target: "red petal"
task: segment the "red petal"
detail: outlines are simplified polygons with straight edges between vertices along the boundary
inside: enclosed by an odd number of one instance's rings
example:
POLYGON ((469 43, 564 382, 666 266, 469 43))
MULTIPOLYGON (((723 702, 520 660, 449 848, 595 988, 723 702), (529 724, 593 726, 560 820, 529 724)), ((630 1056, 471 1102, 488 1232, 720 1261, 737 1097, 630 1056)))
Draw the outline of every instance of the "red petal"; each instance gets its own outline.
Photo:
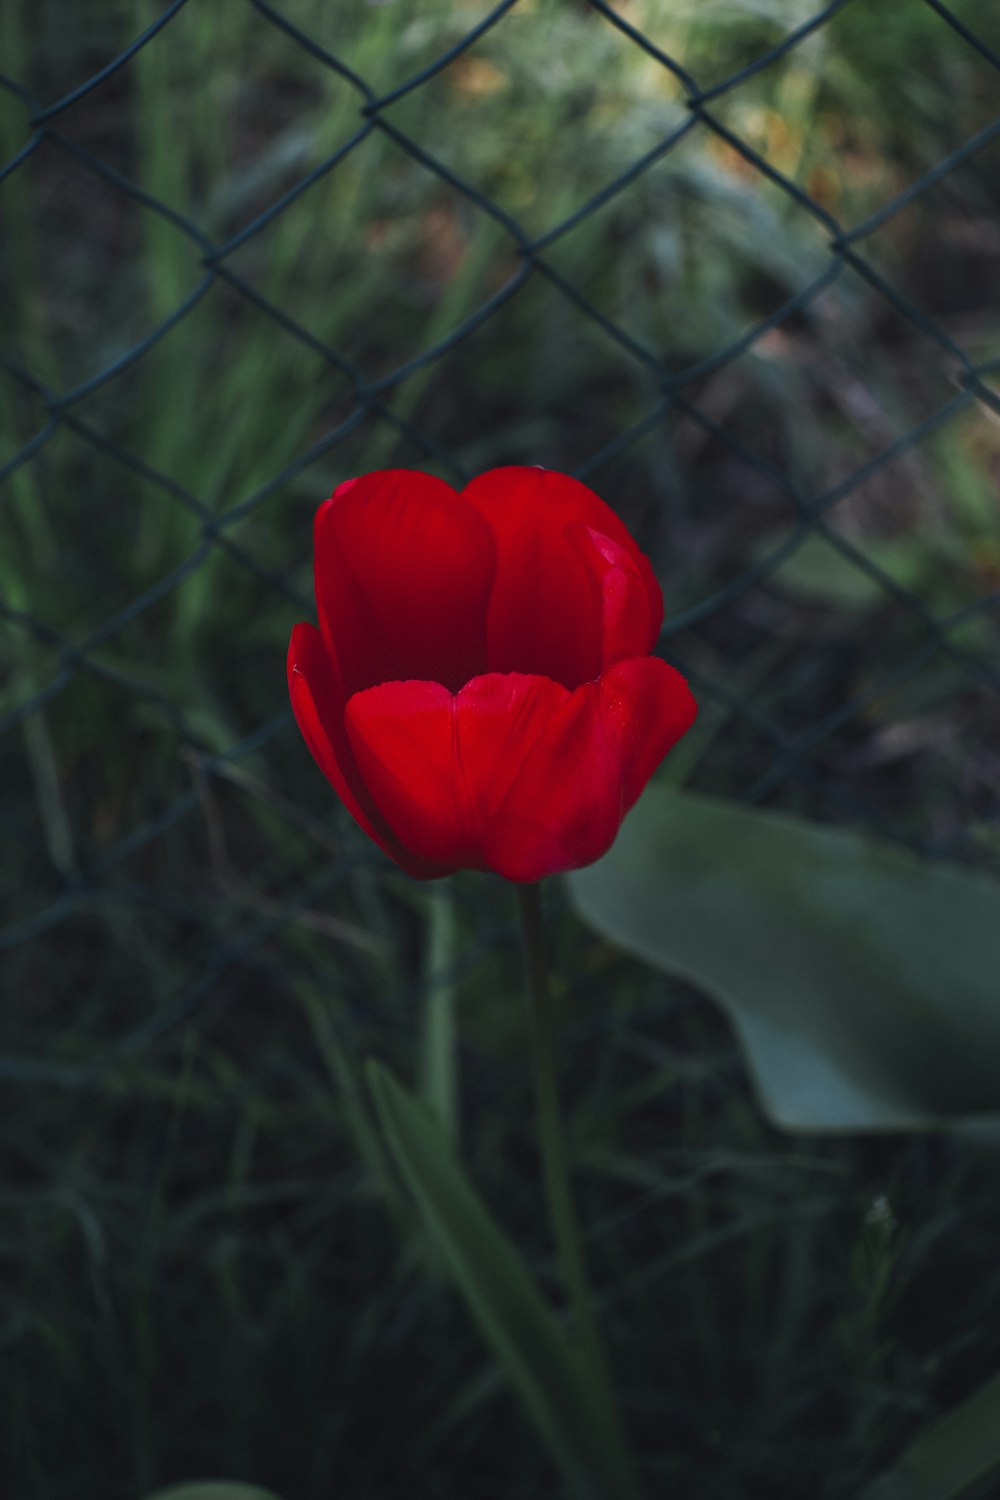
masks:
POLYGON ((691 728, 698 711, 696 702, 683 675, 658 657, 646 657, 617 663, 603 674, 598 684, 604 733, 619 755, 622 793, 622 817, 633 806, 655 770, 673 745, 691 728))
POLYGON ((386 470, 344 483, 318 512, 315 525, 315 567, 317 600, 324 639, 339 663, 345 697, 382 681, 422 678, 457 688, 486 667, 486 616, 495 567, 495 545, 480 516, 441 480, 416 471, 386 470))
POLYGON ((386 683, 355 695, 347 704, 346 725, 357 763, 376 805, 396 839, 411 855, 452 868, 490 868, 482 853, 483 830, 494 817, 517 774, 551 718, 570 695, 565 688, 549 679, 521 674, 487 674, 472 680, 455 696, 436 682, 418 681, 386 683))
POLYGON ((697 708, 682 676, 658 658, 648 657, 618 662, 596 681, 577 688, 554 713, 483 836, 485 864, 513 881, 534 881, 545 875, 590 864, 609 848, 624 816, 667 751, 692 724, 697 708))
POLYGON ((497 542, 497 571, 488 616, 488 651, 491 670, 540 673, 572 687, 596 677, 602 668, 602 613, 597 607, 589 571, 578 548, 568 539, 567 528, 580 523, 616 543, 632 560, 644 580, 658 624, 662 617, 662 599, 650 566, 622 522, 601 499, 578 480, 541 468, 509 467, 492 470, 473 480, 461 494, 489 523, 497 542))
POLYGON ((420 861, 411 861, 392 837, 363 785, 344 727, 344 703, 320 634, 313 625, 302 623, 293 628, 287 660, 288 685, 294 715, 313 758, 358 825, 387 853, 412 874, 426 878, 443 872, 420 861))
POLYGON ((662 621, 662 596, 654 578, 657 608, 653 608, 649 581, 628 551, 609 537, 581 523, 574 523, 566 528, 566 535, 588 570, 602 624, 601 668, 624 659, 648 654, 656 640, 662 621))

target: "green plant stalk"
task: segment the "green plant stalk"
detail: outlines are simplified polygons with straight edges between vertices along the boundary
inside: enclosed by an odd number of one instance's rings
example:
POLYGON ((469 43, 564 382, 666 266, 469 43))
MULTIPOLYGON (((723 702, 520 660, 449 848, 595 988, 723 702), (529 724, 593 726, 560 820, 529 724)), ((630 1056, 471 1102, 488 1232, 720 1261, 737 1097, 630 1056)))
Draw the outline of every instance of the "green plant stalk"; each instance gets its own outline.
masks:
POLYGON ((570 1185, 565 1136, 559 1107, 553 1043, 553 1014, 545 950, 539 885, 529 884, 517 886, 529 1007, 531 1056, 536 1095, 539 1141, 548 1211, 559 1264, 569 1301, 573 1325, 595 1392, 621 1436, 622 1451, 627 1451, 603 1342, 597 1323, 581 1234, 570 1185))
POLYGON ((427 994, 422 1022, 420 1081, 420 1094, 428 1108, 440 1120, 452 1142, 459 1140, 459 1103, 455 1031, 456 985, 450 971, 454 961, 456 929, 456 916, 450 889, 444 882, 428 893, 427 906, 428 951, 425 967, 427 994))

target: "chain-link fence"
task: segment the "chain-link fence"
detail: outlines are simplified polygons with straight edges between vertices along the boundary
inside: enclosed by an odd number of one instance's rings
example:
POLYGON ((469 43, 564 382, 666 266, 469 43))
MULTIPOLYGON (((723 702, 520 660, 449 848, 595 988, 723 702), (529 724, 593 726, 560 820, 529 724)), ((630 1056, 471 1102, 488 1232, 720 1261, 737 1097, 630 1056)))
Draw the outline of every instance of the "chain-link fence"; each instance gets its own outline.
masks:
POLYGON ((925 852, 996 864, 1000 728, 998 692, 1000 328, 995 293, 1000 35, 982 6, 837 0, 808 15, 798 6, 680 7, 502 3, 478 20, 466 6, 402 18, 394 5, 212 7, 176 0, 157 15, 96 8, 88 37, 69 38, 54 8, 6 8, 0 203, 5 229, 3 616, 9 653, 3 710, 6 965, 21 993, 37 997, 141 984, 143 1016, 124 1006, 102 1057, 7 1055, 6 1077, 78 1083, 179 1024, 291 929, 363 943, 334 894, 373 854, 342 820, 300 745, 286 705, 281 651, 292 621, 312 614, 307 559, 311 510, 342 476, 387 464, 431 468, 456 483, 497 462, 538 461, 576 473, 626 513, 660 568, 668 607, 661 649, 687 673, 705 707, 684 771, 693 785, 865 825, 925 852), (845 51, 869 90, 860 124, 842 87, 845 51), (882 99, 885 140, 865 140, 882 99), (696 61, 674 52, 687 25, 696 61), (715 61, 699 25, 723 38, 715 61))

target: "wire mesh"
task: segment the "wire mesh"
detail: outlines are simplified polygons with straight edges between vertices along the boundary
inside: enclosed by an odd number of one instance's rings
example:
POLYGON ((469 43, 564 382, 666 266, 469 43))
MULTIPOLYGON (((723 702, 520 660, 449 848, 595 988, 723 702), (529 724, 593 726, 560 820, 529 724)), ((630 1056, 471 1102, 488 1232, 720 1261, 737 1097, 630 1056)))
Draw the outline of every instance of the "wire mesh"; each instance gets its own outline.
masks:
MULTIPOLYGON (((284 799, 301 758, 272 638, 258 652, 252 627, 269 609, 281 628, 312 610, 304 570, 310 510, 337 478, 383 461, 431 468, 457 482, 510 455, 510 443, 457 439, 456 402, 434 405, 437 385, 467 379, 463 358, 477 337, 506 338, 512 310, 532 296, 530 317, 573 319, 632 394, 592 423, 574 413, 571 440, 545 430, 543 454, 607 495, 649 441, 668 456, 683 425, 696 491, 699 453, 710 451, 733 517, 745 486, 785 508, 784 528, 736 566, 716 562, 678 595, 670 583, 687 524, 667 470, 653 508, 628 497, 664 565, 668 616, 661 647, 690 677, 715 729, 691 770, 692 784, 868 826, 929 856, 961 856, 997 869, 999 665, 995 651, 1000 562, 987 515, 974 559, 940 559, 966 580, 944 594, 906 577, 865 529, 842 519, 875 483, 927 488, 906 466, 916 453, 969 420, 988 430, 1000 411, 1000 355, 924 306, 871 249, 878 236, 987 153, 1000 134, 995 106, 1000 58, 980 20, 936 0, 910 0, 910 8, 966 48, 982 76, 984 105, 972 129, 855 222, 838 212, 830 183, 779 164, 748 116, 729 109, 760 76, 796 62, 846 10, 875 12, 861 0, 832 0, 706 87, 663 44, 656 6, 566 5, 672 98, 670 124, 568 212, 538 226, 455 164, 456 155, 407 125, 406 107, 456 76, 473 96, 499 86, 479 47, 512 26, 535 28, 543 52, 546 24, 538 7, 505 0, 442 47, 455 22, 434 31, 432 54, 406 73, 384 29, 377 84, 281 7, 252 0, 242 10, 299 57, 309 79, 278 104, 288 135, 327 79, 335 82, 349 128, 301 172, 295 152, 250 192, 250 216, 218 233, 204 183, 161 194, 170 139, 137 149, 129 134, 155 80, 138 85, 135 73, 199 10, 193 0, 174 0, 123 49, 42 100, 33 91, 46 68, 9 46, 3 78, 9 156, 0 171, 13 332, 2 351, 10 435, 3 466, 8 525, 36 549, 37 575, 10 563, 1 604, 12 662, 0 724, 13 794, 4 839, 12 858, 9 910, 0 937, 19 983, 37 982, 65 946, 78 982, 99 929, 115 947, 138 912, 158 912, 186 954, 187 978, 169 977, 138 1025, 131 1016, 100 1060, 4 1056, 0 1075, 69 1084, 92 1079, 206 1005, 224 975, 252 964, 280 937, 375 856, 338 824, 332 855, 321 787, 284 799), (411 349, 397 338, 332 340, 296 308, 292 281, 261 275, 262 243, 377 141, 449 206, 430 221, 430 251, 445 258, 457 215, 470 214, 489 241, 489 276, 457 318, 411 349), (714 152, 751 200, 758 193, 807 226, 815 249, 792 291, 771 289, 718 346, 671 355, 659 330, 639 328, 592 289, 607 274, 608 241, 587 241, 601 217, 689 150, 714 152), (323 394, 318 416, 277 461, 264 454, 249 484, 196 494, 151 428, 131 430, 123 411, 146 371, 156 399, 173 402, 190 375, 185 329, 221 299, 220 387, 227 325, 253 316, 262 360, 290 339, 323 394), (924 410, 873 411, 860 405, 835 419, 867 435, 855 460, 825 482, 747 421, 730 421, 719 382, 753 358, 761 368, 822 321, 832 296, 865 297, 936 384, 924 410), (13 249, 66 271, 92 195, 112 203, 115 277, 91 297, 107 314, 141 247, 155 242, 171 275, 147 299, 158 313, 138 334, 127 322, 67 379, 38 334, 63 290, 42 280, 35 301, 13 249), (47 535, 46 504, 81 528, 128 528, 136 554, 155 557, 142 586, 105 612, 121 583, 95 569, 79 605, 73 549, 47 535), (781 592, 782 568, 817 546, 842 591, 855 579, 867 610, 844 630, 816 599, 781 592), (251 796, 257 816, 308 838, 294 860, 269 858, 266 832, 225 846, 214 799, 251 796), (116 737, 116 764, 170 763, 153 796, 99 785, 100 743, 116 737), (204 601, 235 577, 253 617, 213 630, 204 601), (48 494, 51 477, 89 476, 91 463, 119 497, 105 512, 88 492, 48 494), (251 651, 255 689, 213 716, 219 681, 204 674, 244 670, 251 651), (190 884, 206 838, 215 880, 225 865, 232 879, 216 901, 190 884), (95 746, 63 752, 62 720, 88 721, 95 746), (21 234, 33 194, 47 193, 47 219, 21 234), (185 665, 140 660, 150 635, 185 665), (746 633, 760 645, 760 668, 731 644, 746 633), (283 532, 284 549, 253 529, 265 515, 283 532), (762 692, 757 672, 782 677, 785 697, 762 692), (925 699, 891 707, 914 684, 926 685, 925 699), (59 219, 59 198, 70 181, 77 196, 59 219), (192 829, 183 851, 170 842, 178 828, 192 829)), ((348 202, 334 219, 317 212, 305 234, 377 247, 393 230, 391 213, 354 222, 348 202)), ((551 62, 597 89, 596 65, 584 54, 551 62)), ((707 226, 697 250, 707 263, 733 253, 707 226)), ((727 515, 711 515, 695 534, 726 538, 727 515)), ((179 89, 177 130, 184 131, 188 96, 179 89)), ((532 461, 530 429, 514 455, 532 461)))

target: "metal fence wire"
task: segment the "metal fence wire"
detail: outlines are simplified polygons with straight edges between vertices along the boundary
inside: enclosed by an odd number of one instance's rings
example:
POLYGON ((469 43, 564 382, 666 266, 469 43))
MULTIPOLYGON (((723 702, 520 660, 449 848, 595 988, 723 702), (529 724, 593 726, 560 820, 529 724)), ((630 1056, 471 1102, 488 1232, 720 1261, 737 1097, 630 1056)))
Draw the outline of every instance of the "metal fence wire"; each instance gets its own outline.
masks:
MULTIPOLYGON (((940 223, 952 183, 982 169, 1000 133, 1000 57, 980 7, 899 0, 930 46, 954 47, 979 82, 978 113, 914 174, 883 177, 862 218, 852 221, 832 165, 807 173, 780 144, 794 90, 740 112, 747 92, 787 75, 823 88, 822 34, 864 17, 888 116, 893 68, 920 64, 878 54, 886 8, 864 0, 772 8, 770 44, 706 84, 667 45, 666 7, 595 0, 555 7, 505 0, 459 35, 465 5, 421 22, 391 6, 228 5, 173 0, 124 50, 99 56, 102 33, 61 52, 53 13, 8 7, 3 67, 4 397, 2 604, 9 659, 3 701, 5 918, 0 939, 14 984, 41 996, 89 983, 113 961, 141 977, 149 1007, 126 1016, 105 1058, 6 1056, 6 1076, 74 1083, 173 1028, 292 929, 356 940, 332 893, 374 854, 337 815, 318 774, 312 779, 285 701, 282 648, 292 621, 312 614, 307 562, 311 510, 340 477, 385 464, 431 468, 457 483, 495 462, 538 461, 571 470, 627 511, 661 566, 668 611, 661 649, 690 676, 704 709, 690 784, 871 828, 923 852, 1000 868, 1000 665, 996 653, 1000 574, 997 515, 974 489, 996 455, 1000 360, 996 331, 935 304, 933 265, 911 282, 879 248, 911 212, 940 223), (698 208, 695 257, 713 324, 675 342, 647 314, 661 292, 640 269, 609 296, 613 270, 666 202, 664 235, 700 196, 692 161, 711 162, 710 188, 726 182, 764 246, 736 297, 711 277, 738 253, 740 233, 698 208), (530 138, 566 80, 597 103, 595 131, 615 140, 616 170, 573 203, 533 191, 530 138), (818 428, 790 411, 781 437, 768 430, 770 406, 739 401, 784 361, 793 374, 774 400, 793 407, 810 358, 838 388, 818 428), (199 26, 256 27, 259 84, 216 74, 199 26), (600 345, 600 373, 565 400, 531 388, 527 339, 558 346, 552 380, 600 345), (856 328, 878 329, 905 394, 879 403, 857 375, 875 344, 850 342, 856 328), (525 107, 496 55, 509 27, 524 55, 546 58, 545 91, 525 107), (213 119, 242 141, 226 202, 211 175, 213 119), (299 257, 309 246, 331 266, 325 301, 299 298, 299 257), (639 84, 600 124, 600 93, 611 53, 639 84), (486 106, 500 161, 478 175, 466 147, 486 106), (287 410, 257 406, 275 364, 291 372, 287 410), (550 33, 559 12, 591 40, 570 57, 550 33), (815 451, 832 432, 842 461, 832 474, 815 451), (373 53, 355 46, 359 16, 376 34, 373 53), (268 76, 260 51, 292 60, 268 76), (201 178, 184 166, 197 139, 201 178), (865 317, 836 322, 853 298, 865 317), (642 100, 669 99, 669 120, 642 100), (147 956, 172 952, 164 974, 147 956)), ((581 120, 575 153, 597 151, 581 120)), ((994 240, 1000 199, 984 190, 994 240)))

